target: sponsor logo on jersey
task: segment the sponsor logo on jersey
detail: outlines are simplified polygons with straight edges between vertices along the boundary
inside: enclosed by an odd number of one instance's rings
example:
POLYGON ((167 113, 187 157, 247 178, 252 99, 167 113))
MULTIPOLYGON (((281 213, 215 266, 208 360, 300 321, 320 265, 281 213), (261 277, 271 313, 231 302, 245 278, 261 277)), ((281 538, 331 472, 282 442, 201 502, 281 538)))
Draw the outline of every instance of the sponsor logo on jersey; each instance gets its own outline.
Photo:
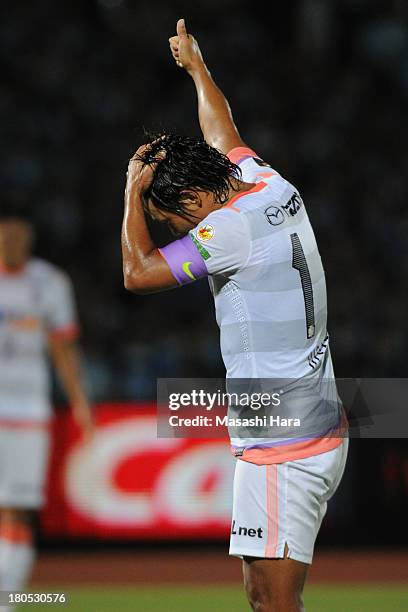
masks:
POLYGON ((303 205, 303 201, 299 194, 298 193, 294 193, 292 197, 290 199, 282 208, 287 214, 294 217, 303 205))
POLYGON ((292 217, 296 215, 300 209, 304 205, 302 199, 298 193, 294 193, 293 195, 285 205, 279 206, 270 206, 265 210, 265 214, 270 225, 275 226, 279 226, 285 221, 287 217, 292 217))
POLYGON ((13 313, 9 313, 4 311, 0 311, 0 323, 5 323, 10 327, 17 330, 24 331, 33 331, 39 329, 41 325, 41 323, 38 317, 27 315, 18 315, 13 313))
POLYGON ((204 260, 204 261, 208 260, 211 256, 209 252, 205 248, 202 244, 200 244, 193 234, 189 234, 195 246, 204 260))
POLYGON ((236 525, 236 521, 234 519, 232 522, 231 535, 235 535, 244 536, 255 538, 256 537, 262 539, 263 529, 260 527, 256 528, 252 528, 244 526, 240 526, 236 525))
POLYGON ((211 240, 214 235, 214 229, 212 225, 208 224, 206 224, 198 229, 196 233, 197 240, 206 241, 211 240))
POLYGON ((269 206, 265 211, 265 213, 268 223, 273 226, 277 226, 283 223, 285 220, 284 214, 280 207, 273 206, 269 206))
POLYGON ((187 261, 182 264, 182 268, 185 274, 192 280, 196 280, 196 278, 190 270, 189 268, 192 263, 191 261, 187 261))

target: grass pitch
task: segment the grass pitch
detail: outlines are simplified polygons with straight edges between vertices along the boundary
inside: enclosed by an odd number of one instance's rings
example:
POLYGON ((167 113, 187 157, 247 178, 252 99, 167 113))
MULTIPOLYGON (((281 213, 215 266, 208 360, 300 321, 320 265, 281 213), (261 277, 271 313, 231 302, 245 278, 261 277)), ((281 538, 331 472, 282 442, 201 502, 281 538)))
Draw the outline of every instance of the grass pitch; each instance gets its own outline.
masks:
MULTIPOLYGON (((183 586, 131 587, 76 588, 64 587, 42 589, 47 592, 66 592, 70 601, 64 605, 35 606, 36 610, 71 612, 206 612, 248 612, 249 608, 242 589, 237 586, 220 586, 203 587, 183 586)), ((307 612, 394 612, 408 610, 408 586, 388 585, 377 585, 327 585, 311 586, 306 589, 305 602, 307 612)), ((34 606, 18 606, 19 611, 32 612, 34 606)))

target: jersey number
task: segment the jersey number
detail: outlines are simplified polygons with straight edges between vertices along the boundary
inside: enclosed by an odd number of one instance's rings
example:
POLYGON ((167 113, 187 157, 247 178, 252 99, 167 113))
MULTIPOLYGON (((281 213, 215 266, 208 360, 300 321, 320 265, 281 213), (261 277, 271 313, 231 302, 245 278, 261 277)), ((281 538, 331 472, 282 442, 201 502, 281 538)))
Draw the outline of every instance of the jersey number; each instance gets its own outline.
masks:
POLYGON ((305 255, 299 237, 297 233, 292 233, 291 236, 293 259, 292 260, 292 267, 299 272, 302 286, 305 307, 306 325, 307 338, 309 339, 313 337, 315 333, 315 320, 314 307, 313 288, 309 270, 305 255))

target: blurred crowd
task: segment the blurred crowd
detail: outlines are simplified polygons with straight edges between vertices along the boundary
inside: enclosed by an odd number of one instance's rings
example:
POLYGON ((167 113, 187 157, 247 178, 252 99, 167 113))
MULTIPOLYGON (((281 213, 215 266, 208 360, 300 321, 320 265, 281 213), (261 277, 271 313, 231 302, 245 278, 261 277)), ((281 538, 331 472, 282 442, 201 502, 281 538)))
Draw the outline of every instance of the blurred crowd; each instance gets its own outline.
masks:
MULTIPOLYGON (((312 220, 327 274, 332 352, 338 376, 404 376, 408 341, 407 295, 408 285, 408 157, 406 153, 408 84, 408 5, 405 0, 300 0, 274 4, 271 17, 267 17, 262 5, 212 0, 197 4, 159 1, 153 4, 134 0, 42 0, 1 3, 0 52, 2 83, 0 90, 1 136, 1 206, 31 217, 37 232, 36 253, 69 271, 75 286, 83 335, 84 356, 93 400, 146 399, 155 397, 156 377, 223 376, 213 305, 205 280, 180 290, 151 296, 132 296, 123 289, 120 243, 123 191, 127 159, 143 138, 143 129, 169 128, 199 136, 194 89, 187 76, 175 66, 168 49, 168 39, 181 15, 198 39, 213 75, 228 97, 243 139, 300 189, 312 220)), ((168 238, 153 227, 158 244, 168 238)))

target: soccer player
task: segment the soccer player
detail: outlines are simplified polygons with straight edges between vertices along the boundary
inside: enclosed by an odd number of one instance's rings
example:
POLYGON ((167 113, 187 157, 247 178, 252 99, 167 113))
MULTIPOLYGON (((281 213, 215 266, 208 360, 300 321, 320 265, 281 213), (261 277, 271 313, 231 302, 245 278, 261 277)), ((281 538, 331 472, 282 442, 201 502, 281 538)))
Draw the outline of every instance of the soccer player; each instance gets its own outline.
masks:
POLYGON ((71 284, 65 273, 45 261, 30 257, 33 235, 32 226, 20 217, 0 216, 0 591, 23 590, 29 577, 34 559, 32 513, 42 507, 49 446, 50 403, 46 354, 48 349, 63 384, 75 418, 87 438, 92 434, 92 419, 89 405, 82 386, 78 362, 78 351, 75 341, 78 332, 71 284))
POLYGON ((221 338, 221 349, 228 379, 259 379, 292 381, 283 389, 286 408, 313 420, 317 429, 313 436, 290 435, 256 438, 232 437, 232 451, 238 459, 235 471, 230 554, 242 557, 245 588, 252 609, 265 612, 299 612, 304 610, 302 593, 316 538, 328 501, 340 482, 347 454, 347 441, 342 433, 341 404, 336 391, 331 401, 323 401, 320 394, 325 380, 334 381, 326 324, 327 314, 325 277, 315 238, 300 193, 292 185, 241 140, 225 97, 215 84, 204 62, 196 40, 187 33, 184 20, 177 22, 177 35, 170 38, 171 53, 177 65, 191 75, 197 92, 199 119, 204 141, 166 134, 139 148, 128 166, 122 239, 124 278, 126 288, 137 293, 148 293, 180 286, 208 275, 215 303, 221 338), (155 247, 148 230, 144 213, 167 224, 179 238, 160 250, 155 247))

